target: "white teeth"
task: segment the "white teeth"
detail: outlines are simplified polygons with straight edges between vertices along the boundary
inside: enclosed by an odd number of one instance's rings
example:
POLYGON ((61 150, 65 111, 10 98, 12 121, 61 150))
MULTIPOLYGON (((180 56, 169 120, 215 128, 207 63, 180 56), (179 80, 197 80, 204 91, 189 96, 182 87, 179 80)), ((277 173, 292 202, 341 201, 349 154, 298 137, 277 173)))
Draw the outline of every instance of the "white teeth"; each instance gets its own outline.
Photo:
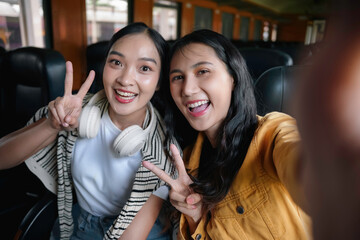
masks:
POLYGON ((194 108, 207 103, 210 101, 206 100, 202 100, 204 101, 200 101, 190 104, 187 105, 188 108, 194 108))
POLYGON ((124 97, 132 97, 136 95, 137 94, 127 92, 117 91, 116 89, 116 93, 121 96, 124 97))

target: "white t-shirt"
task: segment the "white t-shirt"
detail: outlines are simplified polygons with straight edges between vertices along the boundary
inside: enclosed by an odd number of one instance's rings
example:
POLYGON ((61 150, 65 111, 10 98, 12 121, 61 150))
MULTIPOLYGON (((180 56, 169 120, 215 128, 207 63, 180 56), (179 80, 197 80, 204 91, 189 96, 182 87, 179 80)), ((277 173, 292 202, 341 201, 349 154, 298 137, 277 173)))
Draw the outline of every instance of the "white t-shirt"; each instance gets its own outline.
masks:
MULTIPOLYGON (((77 196, 78 202, 83 209, 95 216, 111 216, 118 215, 128 199, 130 195, 136 173, 141 164, 142 159, 142 155, 140 151, 131 156, 118 158, 113 149, 113 143, 115 139, 122 131, 113 124, 106 110, 101 120, 100 128, 96 137, 91 139, 83 138, 78 138, 75 144, 72 161, 72 175, 77 196)), ((167 199, 168 195, 168 189, 163 186, 153 193, 163 199, 167 199)))

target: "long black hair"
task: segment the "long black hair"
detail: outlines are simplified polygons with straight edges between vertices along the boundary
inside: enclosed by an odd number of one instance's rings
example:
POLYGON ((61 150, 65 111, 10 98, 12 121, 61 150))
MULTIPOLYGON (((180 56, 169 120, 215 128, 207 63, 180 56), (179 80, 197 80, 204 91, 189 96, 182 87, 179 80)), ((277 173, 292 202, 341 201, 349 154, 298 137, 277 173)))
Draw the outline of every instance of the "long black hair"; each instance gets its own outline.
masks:
MULTIPOLYGON (((197 178, 192 177, 194 182, 191 186, 194 191, 203 195, 203 204, 207 210, 211 210, 211 208, 225 197, 229 190, 231 185, 243 162, 257 126, 256 105, 252 80, 247 68, 245 61, 235 46, 227 39, 222 35, 210 30, 202 29, 193 32, 176 41, 172 47, 170 54, 170 60, 179 51, 181 51, 188 45, 192 43, 199 43, 204 44, 212 48, 216 53, 218 58, 225 63, 228 73, 234 78, 234 88, 232 92, 230 106, 227 115, 222 124, 219 130, 217 138, 216 152, 215 157, 199 161, 207 161, 203 164, 200 163, 197 178)), ((183 147, 194 140, 194 131, 189 130, 189 125, 177 108, 171 97, 169 81, 164 81, 164 89, 162 89, 169 104, 164 119, 168 127, 168 137, 174 135, 179 138, 183 147)))

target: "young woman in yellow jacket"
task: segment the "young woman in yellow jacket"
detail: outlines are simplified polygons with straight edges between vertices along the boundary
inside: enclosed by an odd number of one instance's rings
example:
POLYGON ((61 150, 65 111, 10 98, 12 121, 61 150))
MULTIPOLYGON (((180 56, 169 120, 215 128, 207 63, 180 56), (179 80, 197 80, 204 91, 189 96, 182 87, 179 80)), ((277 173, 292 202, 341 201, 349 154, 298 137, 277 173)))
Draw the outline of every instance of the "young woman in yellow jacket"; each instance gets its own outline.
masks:
POLYGON ((305 203, 303 194, 298 178, 299 144, 300 140, 295 120, 286 114, 275 112, 262 116, 256 116, 256 104, 251 79, 244 60, 238 50, 224 36, 209 30, 198 30, 177 41, 172 48, 169 81, 165 81, 169 102, 173 104, 173 110, 177 107, 180 111, 166 111, 165 121, 168 125, 168 136, 177 135, 175 130, 184 133, 184 127, 175 123, 183 115, 192 128, 198 131, 196 142, 185 149, 183 159, 174 145, 170 147, 180 175, 176 180, 149 163, 143 162, 144 166, 151 170, 170 185, 170 201, 181 213, 179 239, 311 239, 311 220, 303 211, 305 203))

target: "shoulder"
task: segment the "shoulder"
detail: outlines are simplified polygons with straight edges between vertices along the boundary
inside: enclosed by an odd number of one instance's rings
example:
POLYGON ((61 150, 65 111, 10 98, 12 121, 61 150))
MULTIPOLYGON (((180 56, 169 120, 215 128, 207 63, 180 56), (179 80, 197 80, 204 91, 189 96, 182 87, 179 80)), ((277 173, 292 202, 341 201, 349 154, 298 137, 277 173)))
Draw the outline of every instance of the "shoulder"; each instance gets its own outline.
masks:
POLYGON ((258 116, 259 123, 261 123, 268 122, 266 123, 274 122, 291 121, 295 121, 295 118, 285 113, 279 112, 272 112, 268 113, 264 116, 258 116))
POLYGON ((258 126, 257 131, 266 130, 264 131, 269 131, 284 128, 297 128, 297 124, 295 118, 287 114, 279 112, 271 112, 263 116, 258 116, 258 126))
POLYGON ((262 117, 258 115, 258 126, 255 132, 254 136, 253 141, 260 149, 264 144, 267 146, 272 143, 277 144, 275 145, 280 145, 281 142, 285 144, 285 143, 296 142, 300 141, 300 136, 295 118, 291 117, 291 116, 284 113, 276 112, 271 112, 262 117))

